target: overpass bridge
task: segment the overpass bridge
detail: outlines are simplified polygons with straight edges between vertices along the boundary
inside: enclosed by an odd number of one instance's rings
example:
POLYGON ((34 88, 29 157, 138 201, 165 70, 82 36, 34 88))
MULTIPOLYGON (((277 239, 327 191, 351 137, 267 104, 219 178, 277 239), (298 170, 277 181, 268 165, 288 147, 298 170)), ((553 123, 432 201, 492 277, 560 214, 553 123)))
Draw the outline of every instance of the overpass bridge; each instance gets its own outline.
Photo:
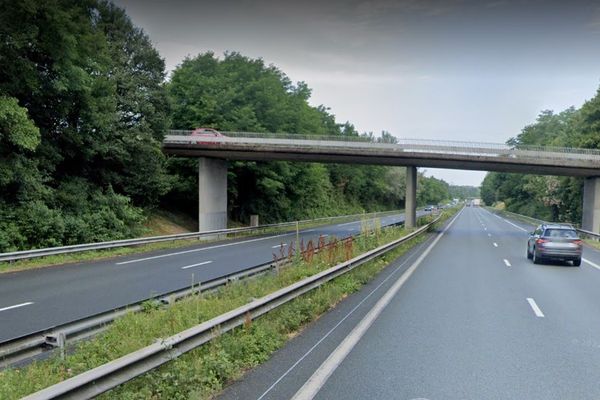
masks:
POLYGON ((397 143, 378 143, 362 137, 332 136, 311 136, 253 133, 226 132, 220 137, 190 136, 191 131, 170 131, 163 141, 163 150, 166 154, 199 158, 199 230, 221 229, 227 225, 227 160, 240 160, 263 161, 274 160, 333 163, 369 164, 407 167, 406 192, 406 226, 414 227, 416 216, 416 171, 418 167, 476 170, 549 175, 585 177, 582 228, 594 232, 600 232, 600 150, 534 146, 523 146, 513 147, 503 144, 411 139, 399 139, 397 143))

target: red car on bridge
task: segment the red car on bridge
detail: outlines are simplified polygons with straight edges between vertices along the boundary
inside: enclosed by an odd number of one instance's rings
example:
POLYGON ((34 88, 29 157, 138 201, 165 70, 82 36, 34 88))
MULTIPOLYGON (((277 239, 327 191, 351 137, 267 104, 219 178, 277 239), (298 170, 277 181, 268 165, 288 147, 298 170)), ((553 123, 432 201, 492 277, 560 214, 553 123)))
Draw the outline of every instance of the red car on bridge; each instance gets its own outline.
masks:
MULTIPOLYGON (((212 128, 199 127, 192 131, 193 132, 189 135, 195 137, 202 137, 211 138, 220 137, 224 137, 226 136, 222 134, 216 130, 212 128)), ((192 143, 201 144, 211 144, 215 142, 205 142, 197 141, 197 140, 192 143)))

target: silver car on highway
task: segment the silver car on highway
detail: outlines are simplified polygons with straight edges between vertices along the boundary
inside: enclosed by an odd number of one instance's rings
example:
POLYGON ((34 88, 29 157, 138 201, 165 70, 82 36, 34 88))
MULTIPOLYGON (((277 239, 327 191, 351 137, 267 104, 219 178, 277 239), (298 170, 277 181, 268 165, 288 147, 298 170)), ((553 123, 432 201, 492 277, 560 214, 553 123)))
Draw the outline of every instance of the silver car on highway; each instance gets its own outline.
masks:
POLYGON ((582 255, 582 241, 578 236, 576 230, 570 224, 540 224, 535 231, 530 233, 527 245, 527 258, 532 259, 535 264, 539 264, 545 260, 572 261, 574 266, 580 266, 582 255))

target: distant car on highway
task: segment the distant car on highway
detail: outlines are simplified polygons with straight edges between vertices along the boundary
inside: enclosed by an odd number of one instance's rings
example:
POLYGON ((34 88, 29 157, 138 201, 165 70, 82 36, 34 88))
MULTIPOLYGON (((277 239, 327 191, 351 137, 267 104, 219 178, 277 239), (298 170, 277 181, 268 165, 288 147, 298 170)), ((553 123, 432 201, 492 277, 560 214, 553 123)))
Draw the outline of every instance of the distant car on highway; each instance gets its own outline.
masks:
MULTIPOLYGON (((207 128, 201 127, 194 129, 190 135, 190 136, 195 137, 204 137, 211 138, 220 137, 224 137, 226 136, 222 134, 216 130, 211 128, 207 128)), ((215 142, 203 142, 196 140, 192 143, 203 144, 210 144, 215 142)))
POLYGON ((576 231, 571 225, 565 224, 541 224, 531 233, 527 243, 527 258, 532 259, 535 264, 539 264, 546 260, 572 261, 574 266, 580 266, 582 257, 582 241, 578 236, 576 231))
POLYGON ((429 205, 425 207, 424 210, 425 211, 432 211, 434 210, 434 206, 433 205, 429 205))

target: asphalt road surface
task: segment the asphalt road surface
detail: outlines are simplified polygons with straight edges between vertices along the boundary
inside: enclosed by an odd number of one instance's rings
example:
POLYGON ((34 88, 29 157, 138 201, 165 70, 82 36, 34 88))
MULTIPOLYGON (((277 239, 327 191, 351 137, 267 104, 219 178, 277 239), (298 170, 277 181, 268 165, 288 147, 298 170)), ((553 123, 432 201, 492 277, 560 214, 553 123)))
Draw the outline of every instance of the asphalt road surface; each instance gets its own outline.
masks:
MULTIPOLYGON (((216 243, 201 244, 189 247, 163 250, 100 261, 0 274, 0 343, 21 336, 146 299, 176 290, 191 286, 193 277, 195 284, 272 261, 274 253, 279 253, 280 244, 288 245, 295 240, 296 233, 288 233, 216 243)), ((300 232, 300 237, 307 241, 316 240, 322 235, 341 238, 360 233, 362 221, 356 221, 307 229, 300 232)), ((381 218, 382 226, 403 222, 405 217, 401 214, 381 218)), ((418 215, 427 214, 419 210, 418 215)))
POLYGON ((373 281, 304 330, 268 361, 225 390, 219 399, 427 399, 431 400, 464 399, 600 399, 599 373, 600 355, 600 252, 586 246, 581 267, 559 264, 534 265, 526 256, 526 238, 531 226, 499 217, 479 207, 467 207, 449 224, 443 235, 433 235, 425 242, 393 263, 373 281))

